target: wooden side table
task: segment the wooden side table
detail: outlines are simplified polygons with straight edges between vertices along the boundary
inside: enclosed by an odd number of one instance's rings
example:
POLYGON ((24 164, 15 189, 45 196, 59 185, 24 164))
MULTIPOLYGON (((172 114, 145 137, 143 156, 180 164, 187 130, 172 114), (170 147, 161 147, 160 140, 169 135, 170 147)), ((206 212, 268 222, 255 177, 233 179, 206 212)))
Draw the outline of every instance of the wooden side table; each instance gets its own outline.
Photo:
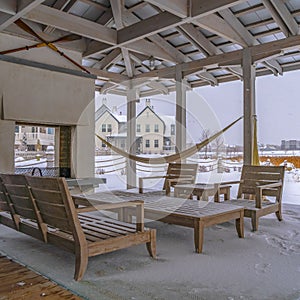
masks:
POLYGON ((195 195, 199 201, 201 197, 202 199, 203 200, 208 201, 208 197, 210 196, 214 196, 214 201, 216 202, 220 202, 220 195, 224 195, 224 200, 229 200, 230 198, 230 191, 231 185, 208 184, 207 184, 201 183, 197 183, 193 185, 191 184, 179 184, 174 186, 174 197, 179 197, 182 195, 184 195, 191 199, 195 195))

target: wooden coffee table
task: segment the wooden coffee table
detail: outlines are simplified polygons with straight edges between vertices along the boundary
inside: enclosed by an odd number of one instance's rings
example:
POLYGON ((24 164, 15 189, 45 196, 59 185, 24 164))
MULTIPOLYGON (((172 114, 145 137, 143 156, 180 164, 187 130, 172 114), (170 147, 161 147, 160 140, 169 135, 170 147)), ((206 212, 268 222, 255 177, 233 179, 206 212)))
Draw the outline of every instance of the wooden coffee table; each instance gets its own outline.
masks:
POLYGON ((200 200, 201 197, 203 201, 208 201, 208 197, 210 196, 214 196, 214 201, 216 202, 220 202, 220 195, 224 194, 224 200, 230 200, 230 191, 231 185, 208 184, 203 183, 198 183, 194 184, 179 184, 175 186, 174 187, 174 197, 179 197, 183 195, 188 196, 191 200, 193 196, 197 196, 197 200, 200 200))
MULTIPOLYGON (((166 196, 163 192, 159 192, 140 194, 123 191, 113 191, 111 192, 102 192, 89 195, 74 195, 73 199, 76 205, 85 206, 95 205, 103 203, 108 203, 135 200, 140 200, 144 201, 144 215, 146 219, 155 220, 171 224, 194 228, 194 237, 195 251, 200 254, 203 250, 204 228, 225 222, 235 220, 236 230, 240 238, 244 238, 244 211, 243 207, 227 204, 183 199, 166 196)), ((120 219, 129 222, 135 214, 135 210, 129 209, 118 212, 120 219)))

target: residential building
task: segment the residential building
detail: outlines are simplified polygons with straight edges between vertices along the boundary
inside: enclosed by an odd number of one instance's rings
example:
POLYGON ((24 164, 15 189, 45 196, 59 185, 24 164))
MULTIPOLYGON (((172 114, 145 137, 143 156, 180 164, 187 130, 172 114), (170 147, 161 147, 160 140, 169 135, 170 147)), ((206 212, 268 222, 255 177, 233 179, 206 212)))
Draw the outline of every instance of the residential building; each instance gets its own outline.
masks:
POLYGON ((54 145, 55 139, 55 127, 46 127, 22 125, 15 125, 15 149, 21 150, 36 151, 46 151, 48 145, 54 145))
MULTIPOLYGON (((146 104, 144 109, 136 116, 136 149, 137 153, 153 154, 174 151, 175 137, 175 116, 170 116, 160 115, 156 113, 151 105, 150 99, 146 99, 146 104)), ((127 149, 126 141, 127 131, 127 115, 118 114, 115 106, 111 111, 104 102, 101 107, 96 112, 96 124, 95 126, 97 134, 111 143, 115 146, 123 150, 127 149)), ((96 138, 96 146, 99 150, 106 151, 106 145, 96 138)))
POLYGON ((281 143, 281 150, 300 150, 300 140, 282 140, 281 143))

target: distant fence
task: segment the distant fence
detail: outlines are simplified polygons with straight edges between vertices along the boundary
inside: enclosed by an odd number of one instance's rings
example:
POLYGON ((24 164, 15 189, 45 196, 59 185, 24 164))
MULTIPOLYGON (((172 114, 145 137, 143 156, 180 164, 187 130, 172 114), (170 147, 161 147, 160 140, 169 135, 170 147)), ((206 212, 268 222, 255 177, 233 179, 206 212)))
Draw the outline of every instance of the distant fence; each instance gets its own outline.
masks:
POLYGON ((21 168, 17 167, 19 168, 15 168, 15 174, 20 174, 33 175, 49 177, 59 177, 60 175, 60 168, 58 167, 29 167, 21 168))

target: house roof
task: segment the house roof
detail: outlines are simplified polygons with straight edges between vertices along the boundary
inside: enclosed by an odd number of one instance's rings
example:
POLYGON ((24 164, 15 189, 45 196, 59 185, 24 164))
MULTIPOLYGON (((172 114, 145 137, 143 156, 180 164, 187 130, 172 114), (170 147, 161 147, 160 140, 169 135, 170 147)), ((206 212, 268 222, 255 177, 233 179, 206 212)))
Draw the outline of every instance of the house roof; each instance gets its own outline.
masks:
MULTIPOLYGON (((20 7, 16 7, 15 1, 3 1, 7 4, 0 4, 1 19, 0 24, 0 32, 25 38, 29 45, 40 42, 38 35, 49 41, 60 40, 54 44, 61 49, 69 49, 82 53, 82 67, 97 76, 95 89, 103 93, 112 93, 126 96, 128 88, 133 84, 139 85, 139 97, 145 97, 159 93, 166 94, 176 89, 175 84, 176 73, 179 68, 186 79, 188 87, 192 88, 207 85, 215 86, 223 82, 242 79, 243 49, 248 49, 255 65, 257 76, 272 74, 277 75, 290 70, 300 69, 300 37, 299 33, 300 13, 300 0, 166 0, 162 1, 152 0, 109 0, 29 0, 20 7), (14 24, 19 18, 34 30, 35 34, 14 24), (150 61, 154 62, 153 66, 149 65, 150 61)), ((4 43, 0 50, 11 50, 4 48, 9 46, 4 43)))

